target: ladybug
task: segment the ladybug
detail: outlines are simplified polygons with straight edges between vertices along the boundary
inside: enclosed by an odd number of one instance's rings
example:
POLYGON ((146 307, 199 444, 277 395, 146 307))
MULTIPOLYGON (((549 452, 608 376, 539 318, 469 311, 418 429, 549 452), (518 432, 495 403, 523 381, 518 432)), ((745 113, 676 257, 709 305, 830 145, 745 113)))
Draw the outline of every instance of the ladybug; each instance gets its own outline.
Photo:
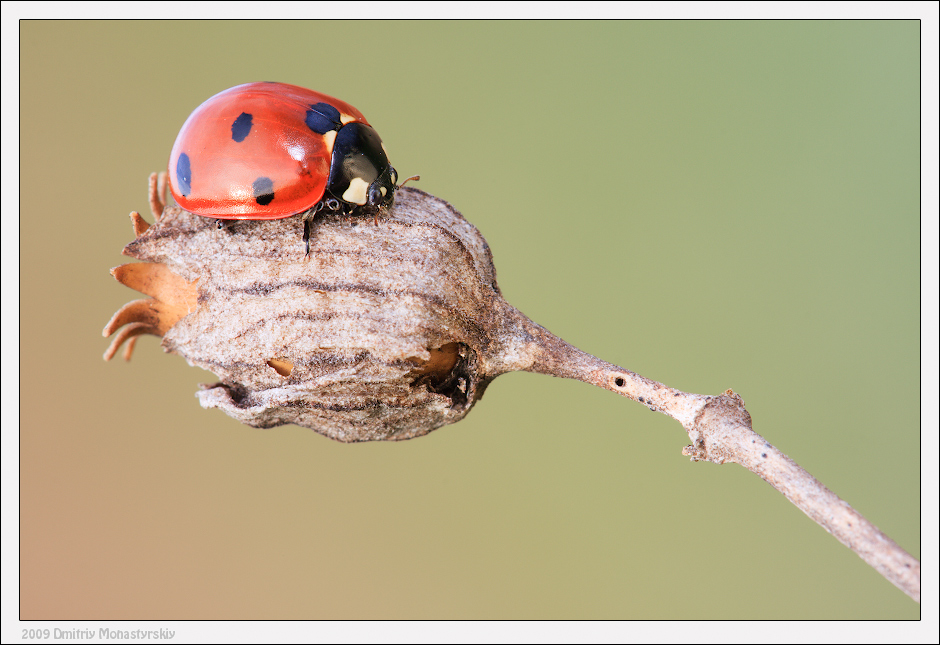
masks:
POLYGON ((370 214, 377 217, 379 212, 392 207, 399 176, 389 162, 380 138, 359 110, 344 101, 294 85, 272 82, 242 84, 214 95, 193 111, 180 130, 171 152, 168 168, 172 196, 182 208, 198 215, 223 220, 270 220, 304 214, 304 239, 309 253, 309 225, 315 214, 323 209, 349 214, 370 214))

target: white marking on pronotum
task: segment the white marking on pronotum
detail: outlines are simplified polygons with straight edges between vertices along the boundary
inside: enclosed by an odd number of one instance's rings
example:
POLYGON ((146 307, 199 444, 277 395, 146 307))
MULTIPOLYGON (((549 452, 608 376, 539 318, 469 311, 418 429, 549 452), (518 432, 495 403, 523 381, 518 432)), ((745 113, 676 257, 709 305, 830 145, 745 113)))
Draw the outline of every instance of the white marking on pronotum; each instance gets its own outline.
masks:
POLYGON ((349 186, 342 196, 342 199, 347 202, 362 205, 366 204, 369 184, 359 177, 355 177, 351 181, 349 186))
POLYGON ((326 149, 332 151, 337 133, 337 130, 331 130, 323 135, 326 146, 326 149))

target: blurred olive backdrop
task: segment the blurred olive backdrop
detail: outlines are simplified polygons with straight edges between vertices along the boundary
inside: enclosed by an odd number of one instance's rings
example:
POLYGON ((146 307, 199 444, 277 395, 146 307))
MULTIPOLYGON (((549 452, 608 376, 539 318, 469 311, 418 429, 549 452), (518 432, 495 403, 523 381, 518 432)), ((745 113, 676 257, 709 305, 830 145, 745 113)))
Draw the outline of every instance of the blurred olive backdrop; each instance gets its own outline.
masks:
POLYGON ((760 432, 919 558, 919 24, 913 22, 105 22, 21 22, 21 617, 30 619, 129 618, 916 618, 919 607, 759 479, 735 465, 692 464, 679 453, 689 439, 678 423, 622 398, 580 383, 529 374, 503 375, 465 421, 405 443, 340 445, 300 427, 255 430, 196 403, 197 384, 216 380, 143 337, 131 362, 103 363, 101 329, 116 308, 139 296, 108 276, 132 234, 128 211, 148 213, 147 173, 164 168, 175 134, 192 109, 218 91, 246 81, 277 80, 314 88, 357 105, 381 134, 400 175, 421 174, 420 188, 451 202, 487 236, 506 298, 539 323, 591 353, 688 392, 717 393, 731 387, 743 396, 760 432))

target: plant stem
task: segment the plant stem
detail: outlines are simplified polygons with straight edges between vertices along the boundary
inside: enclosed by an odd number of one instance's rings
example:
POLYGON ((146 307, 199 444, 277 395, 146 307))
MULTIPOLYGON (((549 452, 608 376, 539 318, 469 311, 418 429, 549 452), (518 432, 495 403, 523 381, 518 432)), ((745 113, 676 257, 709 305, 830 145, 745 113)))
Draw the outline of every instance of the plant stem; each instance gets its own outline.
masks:
POLYGON ((693 461, 708 461, 719 464, 727 462, 737 463, 758 475, 782 494, 802 511, 915 601, 920 602, 920 563, 870 522, 791 459, 753 431, 751 419, 742 399, 730 389, 717 397, 682 392, 595 357, 571 345, 530 320, 507 303, 501 313, 504 323, 502 363, 498 369, 517 369, 577 380, 610 390, 678 420, 689 434, 692 444, 682 450, 693 461))

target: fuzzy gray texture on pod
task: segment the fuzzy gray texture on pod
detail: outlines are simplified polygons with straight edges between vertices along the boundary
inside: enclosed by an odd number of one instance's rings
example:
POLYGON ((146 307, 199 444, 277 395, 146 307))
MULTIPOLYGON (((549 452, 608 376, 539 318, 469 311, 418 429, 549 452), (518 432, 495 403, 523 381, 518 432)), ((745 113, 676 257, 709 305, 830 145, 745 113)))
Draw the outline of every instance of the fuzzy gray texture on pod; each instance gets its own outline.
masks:
POLYGON ((197 216, 176 207, 166 207, 151 227, 134 215, 139 237, 124 249, 124 254, 145 262, 116 268, 116 278, 154 298, 127 304, 108 324, 106 335, 127 324, 109 349, 108 359, 122 342, 144 332, 163 336, 163 349, 216 374, 221 382, 204 386, 197 396, 204 407, 220 409, 243 423, 264 428, 290 423, 308 427, 343 442, 409 439, 463 418, 497 374, 532 366, 531 332, 543 331, 501 299, 490 250, 480 233, 446 202, 413 188, 401 188, 394 207, 377 220, 318 214, 312 226, 309 256, 305 257, 302 217, 262 221, 232 221, 220 229, 214 219, 197 216), (137 279, 121 277, 133 269, 137 279))

